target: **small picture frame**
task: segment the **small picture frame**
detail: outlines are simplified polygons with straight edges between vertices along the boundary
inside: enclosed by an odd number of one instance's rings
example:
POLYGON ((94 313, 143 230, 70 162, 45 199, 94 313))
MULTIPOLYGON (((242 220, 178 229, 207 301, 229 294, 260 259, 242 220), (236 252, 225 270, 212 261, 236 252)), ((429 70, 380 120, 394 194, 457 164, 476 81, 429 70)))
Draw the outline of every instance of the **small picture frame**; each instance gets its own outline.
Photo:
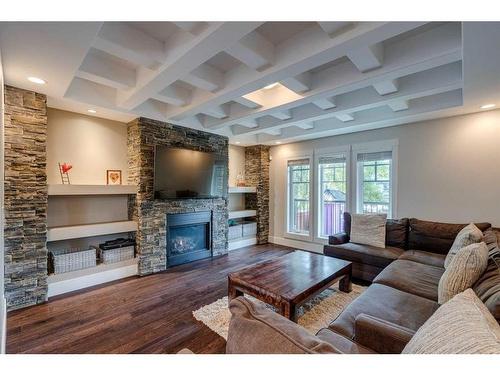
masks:
POLYGON ((106 175, 106 181, 107 185, 121 185, 122 183, 122 171, 120 170, 107 170, 106 175))

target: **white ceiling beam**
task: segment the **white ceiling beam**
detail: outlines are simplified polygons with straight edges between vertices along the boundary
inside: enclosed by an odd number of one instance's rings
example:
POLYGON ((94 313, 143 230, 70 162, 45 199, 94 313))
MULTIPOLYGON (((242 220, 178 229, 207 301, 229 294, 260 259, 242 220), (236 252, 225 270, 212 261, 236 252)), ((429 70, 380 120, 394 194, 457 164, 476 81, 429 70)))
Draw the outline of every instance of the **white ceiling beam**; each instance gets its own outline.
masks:
POLYGON ((120 22, 105 22, 93 44, 94 47, 98 49, 136 64, 151 69, 155 69, 166 59, 165 50, 165 44, 147 34, 127 24, 120 22))
POLYGON ((268 105, 264 102, 262 106, 256 109, 242 109, 233 111, 230 118, 219 121, 211 121, 210 128, 217 129, 224 126, 236 124, 238 120, 244 118, 261 117, 269 114, 276 110, 295 108, 319 99, 327 98, 369 86, 384 81, 388 81, 417 72, 430 69, 462 59, 460 26, 455 24, 446 24, 442 26, 433 28, 428 31, 393 44, 387 49, 384 66, 379 69, 366 73, 362 73, 352 64, 348 61, 318 72, 313 75, 313 82, 312 89, 293 100, 280 103, 272 103, 268 105))
MULTIPOLYGON (((120 93, 118 99, 118 107, 131 110, 177 80, 188 75, 207 60, 238 42, 241 38, 259 26, 263 22, 214 22, 209 24, 200 34, 193 36, 183 31, 176 32, 168 39, 167 56, 162 65, 152 74, 144 74, 138 83, 136 89, 120 93)), ((190 114, 192 117, 203 110, 198 109, 190 114)), ((219 105, 229 101, 211 104, 210 106, 219 105)), ((193 105, 189 105, 189 109, 193 109, 193 105)))
POLYGON ((265 133, 273 136, 277 136, 281 135, 281 129, 271 129, 266 131, 265 132, 265 133))
POLYGON ((221 119, 227 117, 229 112, 228 104, 224 104, 226 105, 217 106, 203 112, 205 114, 209 116, 221 119))
POLYGON ((451 91, 425 97, 419 99, 412 104, 412 108, 406 111, 396 112, 391 112, 388 107, 383 107, 373 110, 357 113, 355 121, 345 123, 333 117, 320 121, 315 121, 315 128, 310 130, 299 129, 294 126, 282 130, 282 134, 278 137, 267 134, 259 134, 255 143, 272 144, 279 139, 282 142, 293 142, 316 138, 357 132, 388 127, 422 120, 422 115, 433 118, 436 111, 441 111, 457 107, 462 105, 462 89, 458 89, 451 91))
POLYGON ((401 111, 409 109, 409 101, 407 100, 402 100, 400 101, 394 101, 389 103, 388 106, 395 112, 401 111))
POLYGON ((214 68, 206 64, 202 64, 182 79, 184 81, 194 86, 202 89, 208 91, 213 92, 218 90, 223 87, 224 83, 224 76, 221 72, 214 68))
POLYGON ((390 80, 378 82, 373 85, 374 89, 378 92, 379 95, 385 95, 394 93, 398 91, 398 83, 397 79, 394 79, 390 80))
POLYGON ((260 107, 262 105, 255 101, 248 98, 244 96, 240 97, 238 97, 233 99, 233 101, 239 104, 248 108, 255 109, 260 107))
POLYGON ((323 98, 319 99, 312 101, 313 104, 322 109, 325 110, 333 108, 337 107, 336 106, 334 98, 323 98))
POLYGON ((192 34, 196 34, 196 31, 199 30, 203 22, 195 22, 184 21, 180 22, 173 22, 176 26, 183 30, 192 34))
POLYGON ((135 69, 131 68, 116 61, 108 55, 98 50, 91 49, 86 56, 75 75, 81 78, 108 86, 118 89, 128 89, 135 86, 136 80, 136 73, 135 69))
POLYGON ((225 52, 237 59, 251 68, 257 70, 261 70, 274 64, 274 45, 255 30, 244 37, 233 46, 226 50, 225 52))
POLYGON ((273 66, 261 72, 252 70, 243 65, 226 73, 225 86, 215 95, 199 94, 186 108, 168 108, 167 117, 173 122, 182 120, 182 118, 198 113, 206 107, 222 104, 241 96, 257 90, 272 82, 278 82, 288 77, 297 75, 338 58, 345 56, 348 51, 368 45, 372 45, 404 32, 425 24, 421 22, 395 22, 381 23, 365 22, 359 24, 343 33, 337 38, 329 38, 320 28, 315 25, 304 30, 293 37, 277 46, 275 50, 275 62, 273 66))
POLYGON ((318 22, 318 24, 322 29, 325 33, 326 33, 331 37, 335 36, 339 34, 344 30, 346 30, 349 26, 353 26, 352 22, 318 22))
POLYGON ((323 110, 311 104, 303 105, 294 109, 294 115, 292 119, 284 121, 270 119, 269 117, 263 117, 259 124, 259 127, 254 129, 248 129, 232 126, 232 132, 236 135, 251 135, 256 134, 270 128, 284 128, 292 126, 305 121, 318 121, 332 117, 336 114, 343 113, 351 114, 349 113, 364 111, 385 106, 392 102, 413 100, 425 96, 433 95, 454 90, 463 86, 461 73, 462 69, 460 62, 449 64, 429 70, 420 72, 401 78, 401 90, 391 95, 385 96, 378 95, 370 86, 345 93, 337 96, 336 101, 337 106, 331 109, 323 110))
POLYGON ((340 113, 335 115, 336 118, 343 122, 353 121, 354 120, 354 116, 352 114, 344 113, 340 113))
POLYGON ((239 125, 241 125, 247 128, 255 128, 259 126, 258 120, 256 119, 250 119, 246 120, 243 120, 239 122, 239 125))
POLYGON ((179 86, 174 83, 164 89, 154 96, 154 99, 176 106, 182 106, 188 104, 191 98, 191 92, 185 88, 179 86))
POLYGON ((314 128, 314 122, 303 122, 305 123, 301 123, 294 126, 298 126, 297 127, 305 130, 309 130, 314 128))
POLYGON ((348 53, 347 56, 356 67, 363 73, 380 67, 382 66, 384 57, 384 46, 382 42, 369 46, 367 46, 348 53))
POLYGON ((289 89, 298 93, 302 93, 311 90, 311 73, 305 72, 301 74, 294 77, 290 77, 283 80, 280 83, 285 86, 289 89))
POLYGON ((280 111, 276 111, 269 114, 271 116, 276 118, 280 120, 287 120, 293 117, 290 110, 282 110, 280 111))

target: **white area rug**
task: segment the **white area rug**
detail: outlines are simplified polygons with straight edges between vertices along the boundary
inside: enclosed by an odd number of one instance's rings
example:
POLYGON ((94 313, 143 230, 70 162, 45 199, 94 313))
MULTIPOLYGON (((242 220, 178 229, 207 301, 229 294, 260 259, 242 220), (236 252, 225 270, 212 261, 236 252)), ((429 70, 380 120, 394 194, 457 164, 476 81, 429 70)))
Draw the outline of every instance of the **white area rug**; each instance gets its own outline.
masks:
MULTIPOLYGON (((326 326, 340 314, 345 307, 349 304, 367 288, 365 287, 353 284, 351 293, 342 292, 338 290, 338 284, 334 284, 331 288, 327 289, 309 301, 298 309, 298 324, 302 326, 314 334, 320 329, 326 326)), ((228 329, 231 316, 228 306, 228 297, 226 296, 193 312, 194 318, 207 326, 222 337, 227 340, 228 329)), ((250 299, 271 309, 272 307, 250 296, 244 296, 250 299)))

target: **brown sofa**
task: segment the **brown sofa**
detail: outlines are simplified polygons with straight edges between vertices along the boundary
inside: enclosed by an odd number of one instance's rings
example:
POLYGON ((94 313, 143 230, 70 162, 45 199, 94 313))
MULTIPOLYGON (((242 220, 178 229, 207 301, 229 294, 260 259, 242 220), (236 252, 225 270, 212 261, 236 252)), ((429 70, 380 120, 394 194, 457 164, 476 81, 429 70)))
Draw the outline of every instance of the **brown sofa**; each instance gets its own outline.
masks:
MULTIPOLYGON (((342 353, 355 354, 378 353, 400 353, 418 329, 439 307, 437 300, 439 280, 444 271, 444 260, 455 235, 464 226, 451 224, 425 222, 415 219, 402 219, 392 228, 388 229, 388 243, 396 244, 396 231, 399 244, 406 244, 402 247, 394 247, 400 250, 398 256, 383 265, 377 258, 383 258, 373 249, 369 248, 355 255, 349 254, 345 247, 338 247, 344 251, 335 253, 362 266, 367 259, 373 266, 383 270, 373 277, 373 283, 334 320, 314 336, 296 324, 265 308, 259 307, 243 297, 239 297, 231 302, 230 307, 232 314, 226 349, 227 353, 342 353), (408 228, 407 235, 400 235, 408 228)), ((490 258, 487 270, 473 287, 474 291, 485 304, 496 319, 500 322, 500 271, 497 258, 493 255, 498 249, 498 238, 488 224, 479 224, 480 228, 484 230, 484 239, 490 251, 490 258)), ((332 245, 328 248, 335 248, 340 245, 332 245)), ((348 230, 344 237, 348 238, 348 230)))
MULTIPOLYGON (((414 218, 388 219, 386 225, 386 248, 380 248, 367 245, 363 245, 350 242, 351 216, 347 211, 344 215, 344 232, 329 237, 329 245, 324 246, 324 254, 353 262, 353 277, 370 282, 386 267, 398 259, 419 260, 442 268, 442 254, 446 255, 459 231, 468 224, 451 224, 420 220, 414 218)), ((477 223, 478 228, 484 231, 492 226, 488 223, 477 223)))

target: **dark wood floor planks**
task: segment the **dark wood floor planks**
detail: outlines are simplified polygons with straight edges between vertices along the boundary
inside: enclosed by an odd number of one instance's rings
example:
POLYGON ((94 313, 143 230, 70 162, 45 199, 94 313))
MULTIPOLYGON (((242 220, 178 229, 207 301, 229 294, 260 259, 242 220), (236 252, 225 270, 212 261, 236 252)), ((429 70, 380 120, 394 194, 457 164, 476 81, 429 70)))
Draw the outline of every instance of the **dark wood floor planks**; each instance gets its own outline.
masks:
POLYGON ((9 313, 7 323, 7 353, 174 353, 186 347, 197 353, 223 353, 226 341, 192 317, 192 311, 227 295, 227 274, 231 272, 253 264, 285 255, 293 249, 270 244, 235 250, 228 255, 210 260, 203 260, 175 267, 165 272, 145 277, 128 279, 54 298, 47 303, 9 313))

